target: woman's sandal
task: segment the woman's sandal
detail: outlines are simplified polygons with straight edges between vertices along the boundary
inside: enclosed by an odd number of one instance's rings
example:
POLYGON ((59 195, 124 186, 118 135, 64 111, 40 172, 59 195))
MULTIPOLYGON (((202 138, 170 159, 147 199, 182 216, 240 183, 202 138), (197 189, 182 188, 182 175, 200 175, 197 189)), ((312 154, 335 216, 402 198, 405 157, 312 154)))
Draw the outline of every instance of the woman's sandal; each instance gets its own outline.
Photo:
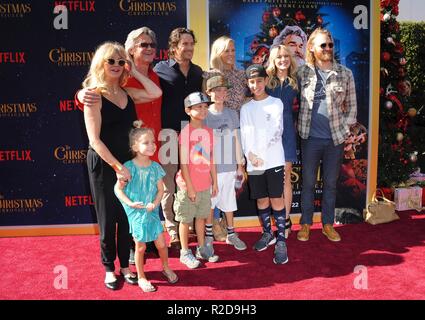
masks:
POLYGON ((285 221, 285 239, 288 239, 290 232, 291 232, 292 222, 290 218, 287 218, 285 221))
POLYGON ((138 282, 139 287, 141 288, 143 292, 155 292, 157 289, 148 281, 144 279, 139 279, 138 282))
POLYGON ((177 275, 172 270, 168 271, 163 270, 162 273, 166 278, 168 282, 168 283, 172 284, 176 283, 179 279, 177 275))

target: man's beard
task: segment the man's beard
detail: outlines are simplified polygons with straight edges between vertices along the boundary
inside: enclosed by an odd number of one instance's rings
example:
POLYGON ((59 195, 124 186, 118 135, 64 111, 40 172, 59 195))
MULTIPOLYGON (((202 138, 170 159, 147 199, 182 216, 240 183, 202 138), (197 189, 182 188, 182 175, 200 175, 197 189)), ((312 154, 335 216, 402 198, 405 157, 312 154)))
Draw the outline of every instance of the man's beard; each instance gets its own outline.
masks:
POLYGON ((297 66, 301 66, 305 64, 305 60, 302 58, 298 56, 295 56, 295 60, 297 64, 297 66))
POLYGON ((332 61, 333 59, 333 54, 331 53, 322 53, 319 58, 321 60, 325 62, 332 61))

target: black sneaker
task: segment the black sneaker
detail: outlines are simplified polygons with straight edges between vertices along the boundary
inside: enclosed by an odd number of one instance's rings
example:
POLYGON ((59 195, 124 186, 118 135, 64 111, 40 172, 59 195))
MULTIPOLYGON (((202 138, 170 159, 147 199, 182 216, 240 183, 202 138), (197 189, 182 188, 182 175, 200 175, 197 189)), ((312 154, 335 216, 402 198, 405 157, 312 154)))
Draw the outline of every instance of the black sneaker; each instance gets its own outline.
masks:
POLYGON ((267 233, 269 232, 264 232, 261 237, 254 245, 254 250, 258 251, 262 251, 266 249, 269 246, 276 243, 276 239, 273 234, 267 233))
POLYGON ((276 264, 284 264, 288 262, 287 248, 285 242, 283 241, 278 241, 276 244, 274 253, 275 255, 273 261, 276 264))

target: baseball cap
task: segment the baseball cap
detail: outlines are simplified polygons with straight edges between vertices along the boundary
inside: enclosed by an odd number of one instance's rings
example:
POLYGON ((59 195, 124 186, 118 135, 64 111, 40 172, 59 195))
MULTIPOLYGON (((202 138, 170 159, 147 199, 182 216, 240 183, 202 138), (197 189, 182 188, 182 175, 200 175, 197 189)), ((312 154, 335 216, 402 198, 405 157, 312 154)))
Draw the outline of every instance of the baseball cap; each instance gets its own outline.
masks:
POLYGON ((218 87, 223 87, 230 88, 231 86, 225 77, 221 75, 217 75, 208 79, 206 83, 206 90, 208 91, 218 87))
POLYGON ((207 103, 208 105, 212 103, 209 99, 208 96, 201 92, 194 92, 190 94, 184 99, 184 107, 186 108, 191 107, 198 104, 203 103, 207 103))
POLYGON ((262 77, 264 78, 268 76, 265 69, 262 65, 258 64, 253 64, 248 67, 245 72, 246 74, 247 79, 257 78, 258 77, 262 77))

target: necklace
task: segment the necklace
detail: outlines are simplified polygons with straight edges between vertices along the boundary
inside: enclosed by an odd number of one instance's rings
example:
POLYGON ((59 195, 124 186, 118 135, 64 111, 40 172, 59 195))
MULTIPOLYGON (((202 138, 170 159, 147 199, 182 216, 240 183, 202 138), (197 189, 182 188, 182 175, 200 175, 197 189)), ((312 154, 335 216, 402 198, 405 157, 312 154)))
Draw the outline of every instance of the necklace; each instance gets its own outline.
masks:
POLYGON ((107 87, 107 88, 109 92, 114 94, 114 95, 118 94, 118 92, 120 88, 119 87, 117 88, 112 89, 109 87, 107 87))

